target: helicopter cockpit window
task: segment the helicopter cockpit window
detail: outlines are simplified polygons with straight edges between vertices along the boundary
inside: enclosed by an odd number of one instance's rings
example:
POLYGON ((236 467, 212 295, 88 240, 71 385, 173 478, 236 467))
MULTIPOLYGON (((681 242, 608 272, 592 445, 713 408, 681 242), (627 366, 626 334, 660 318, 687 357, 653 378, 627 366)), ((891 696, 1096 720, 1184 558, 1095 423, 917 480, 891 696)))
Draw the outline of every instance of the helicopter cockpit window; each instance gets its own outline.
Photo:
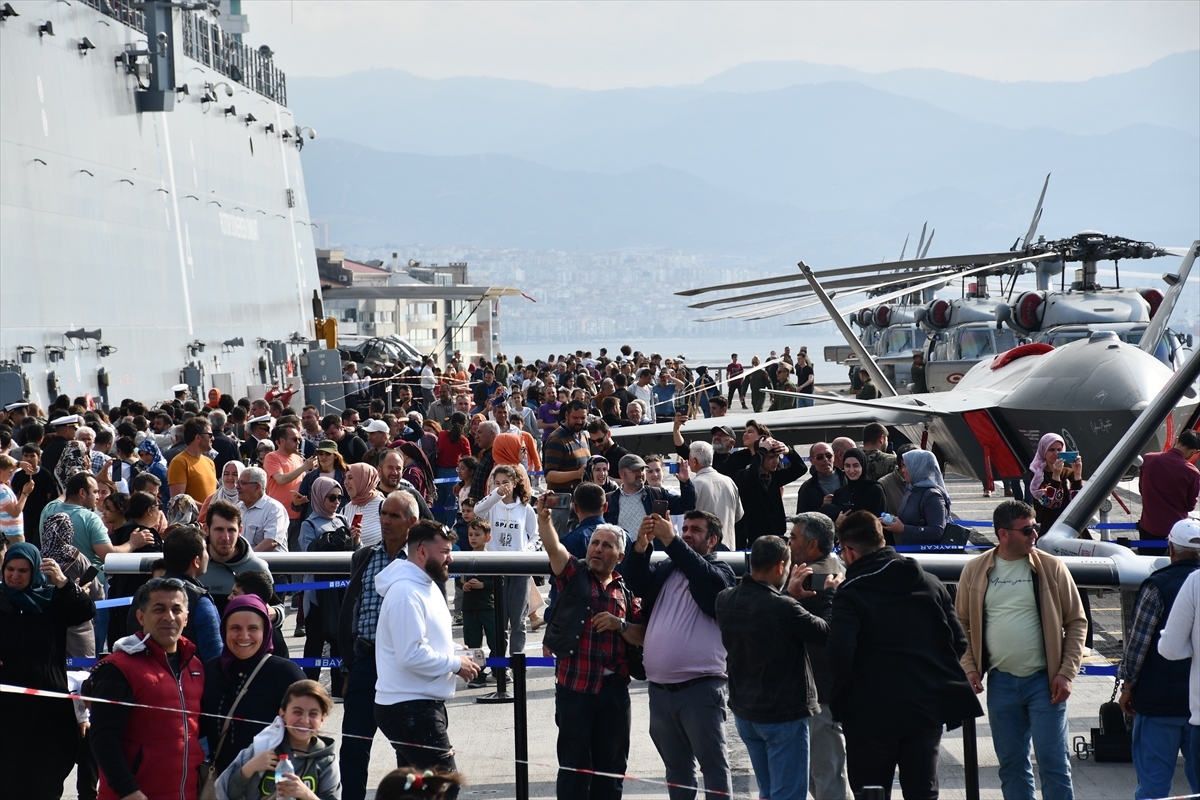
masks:
POLYGON ((1058 348, 1070 343, 1088 337, 1086 330, 1081 332, 1064 332, 1058 333, 1052 336, 1049 343, 1054 347, 1058 348))
POLYGON ((913 349, 913 331, 904 329, 888 330, 887 335, 885 353, 888 354, 901 353, 913 349))
POLYGON ((993 355, 995 351, 988 330, 964 330, 959 335, 959 359, 964 360, 977 360, 986 355, 993 355))
MULTIPOLYGON (((1164 334, 1160 339, 1158 344, 1153 354, 1155 358, 1168 366, 1173 366, 1171 360, 1171 349, 1169 339, 1169 334, 1164 334)), ((1139 345, 1143 334, 1145 330, 1138 330, 1134 331, 1130 331, 1121 335, 1122 340, 1134 345, 1139 345)))

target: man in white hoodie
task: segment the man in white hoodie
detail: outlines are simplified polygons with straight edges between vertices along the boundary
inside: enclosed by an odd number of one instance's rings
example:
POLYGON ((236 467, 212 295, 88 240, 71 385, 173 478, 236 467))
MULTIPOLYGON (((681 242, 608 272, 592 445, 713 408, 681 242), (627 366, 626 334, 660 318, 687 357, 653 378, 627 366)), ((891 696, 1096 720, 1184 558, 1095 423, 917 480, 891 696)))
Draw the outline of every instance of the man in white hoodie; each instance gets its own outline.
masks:
POLYGON ((457 655, 452 633, 452 618, 439 587, 447 581, 455 533, 434 521, 422 521, 410 528, 408 540, 408 560, 395 560, 375 577, 376 590, 383 598, 376 635, 377 677, 375 715, 377 724, 396 749, 398 766, 412 766, 422 770, 439 767, 456 772, 454 753, 447 733, 448 723, 445 701, 454 695, 457 675, 469 682, 480 671, 469 655, 457 655))

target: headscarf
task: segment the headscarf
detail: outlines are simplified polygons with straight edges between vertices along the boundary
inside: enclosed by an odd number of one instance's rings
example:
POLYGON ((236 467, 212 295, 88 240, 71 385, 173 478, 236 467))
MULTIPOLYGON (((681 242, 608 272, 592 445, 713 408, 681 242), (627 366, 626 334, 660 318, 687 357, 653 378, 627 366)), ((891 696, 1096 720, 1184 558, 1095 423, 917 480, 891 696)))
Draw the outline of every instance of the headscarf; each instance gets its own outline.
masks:
POLYGON ((21 558, 31 562, 31 579, 29 585, 20 590, 9 587, 7 583, 0 583, 6 597, 15 608, 28 612, 41 613, 50 603, 55 587, 41 570, 42 556, 37 547, 24 541, 9 547, 4 555, 3 566, 7 566, 12 559, 21 558))
MULTIPOLYGON (((866 476, 866 471, 867 463, 865 454, 863 450, 856 447, 845 450, 843 457, 843 463, 845 458, 854 458, 861 466, 860 478, 856 481, 850 481, 851 484, 860 481, 870 481, 866 476)), ((848 475, 847 480, 849 481, 848 475)))
POLYGON ((44 557, 52 559, 64 569, 74 561, 79 551, 73 544, 73 523, 69 515, 65 513, 56 513, 47 517, 42 530, 42 547, 41 552, 44 557))
POLYGON ((186 494, 179 494, 170 499, 167 509, 167 517, 168 527, 179 525, 189 526, 194 524, 199 517, 199 506, 191 496, 186 494))
POLYGON ((519 434, 509 433, 501 433, 496 436, 492 448, 493 459, 496 465, 506 464, 515 466, 521 464, 520 455, 523 439, 519 434))
POLYGON ((339 484, 332 478, 322 476, 315 479, 310 489, 310 506, 312 514, 324 519, 331 519, 338 509, 331 511, 326 511, 326 496, 335 489, 340 489, 339 484))
POLYGON ((60 491, 65 493, 68 480, 75 475, 82 472, 91 473, 91 459, 85 444, 78 441, 72 441, 67 443, 55 467, 54 474, 59 484, 60 491))
MULTIPOLYGON (((427 502, 431 504, 436 502, 435 476, 429 461, 421 447, 411 442, 401 442, 397 449, 415 464, 424 479, 423 485, 418 485, 411 476, 407 478, 424 495, 427 502)), ((408 474, 412 467, 404 469, 408 474)))
POLYGON ((346 473, 354 478, 355 492, 351 499, 351 503, 360 507, 368 504, 376 496, 376 488, 380 477, 375 467, 361 462, 348 466, 346 473))
POLYGON ((230 465, 234 466, 239 478, 246 466, 240 461, 235 459, 230 461, 222 468, 222 472, 218 479, 218 487, 214 499, 217 500, 223 500, 235 504, 239 503, 239 497, 235 480, 235 488, 229 491, 224 484, 224 472, 230 465))
POLYGON ((947 505, 950 506, 950 498, 935 457, 932 452, 918 449, 907 452, 903 455, 904 463, 910 478, 909 485, 914 488, 936 488, 940 490, 947 505))
POLYGON ((152 438, 148 437, 138 445, 138 451, 151 454, 153 459, 152 465, 161 465, 165 469, 167 465, 161 451, 152 438))
POLYGON ((1065 441, 1060 435, 1053 433, 1045 433, 1039 441, 1035 456, 1029 467, 1033 474, 1030 489, 1034 495, 1043 494, 1040 490, 1044 479, 1045 470, 1047 466, 1046 454, 1050 446, 1056 443, 1065 446, 1065 441))
POLYGON ((247 594, 231 598, 225 609, 221 626, 222 650, 220 661, 223 671, 231 680, 235 679, 243 661, 235 656, 225 642, 226 638, 225 630, 226 624, 232 614, 241 611, 253 611, 263 618, 263 639, 258 651, 249 659, 243 660, 256 662, 265 655, 273 652, 273 628, 267 607, 257 595, 247 594))

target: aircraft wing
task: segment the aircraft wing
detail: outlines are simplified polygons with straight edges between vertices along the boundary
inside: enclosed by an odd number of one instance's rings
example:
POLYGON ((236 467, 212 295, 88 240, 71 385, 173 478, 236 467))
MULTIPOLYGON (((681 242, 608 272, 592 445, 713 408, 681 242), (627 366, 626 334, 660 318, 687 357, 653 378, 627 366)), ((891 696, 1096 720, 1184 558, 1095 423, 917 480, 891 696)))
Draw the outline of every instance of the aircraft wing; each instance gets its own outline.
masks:
MULTIPOLYGON (((702 418, 687 421, 680 430, 686 441, 710 438, 712 427, 731 426, 740 447, 741 431, 750 420, 767 426, 774 437, 791 444, 830 440, 840 435, 853 435, 856 439, 861 437, 861 428, 872 421, 888 425, 922 424, 938 413, 913 403, 908 409, 907 396, 902 398, 888 398, 886 402, 870 401, 857 401, 853 407, 827 405, 772 412, 728 414, 719 418, 702 418)), ((673 422, 663 422, 654 424, 613 428, 611 432, 613 439, 632 452, 668 454, 675 452, 672 436, 673 422)))

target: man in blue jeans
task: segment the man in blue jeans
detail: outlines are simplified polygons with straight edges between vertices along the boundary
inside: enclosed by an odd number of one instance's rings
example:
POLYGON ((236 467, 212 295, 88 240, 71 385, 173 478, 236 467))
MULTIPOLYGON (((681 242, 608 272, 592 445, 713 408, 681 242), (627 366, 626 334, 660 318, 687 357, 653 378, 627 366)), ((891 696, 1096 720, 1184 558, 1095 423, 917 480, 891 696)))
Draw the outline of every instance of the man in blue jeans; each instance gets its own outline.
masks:
POLYGON ((1073 800, 1069 755, 1067 701, 1082 660, 1087 623, 1077 587, 1062 561, 1035 548, 1038 532, 1031 506, 1011 499, 997 506, 992 517, 1000 545, 968 562, 961 575, 955 610, 969 641, 960 663, 976 693, 984 692, 983 675, 987 675, 988 710, 1004 800, 1033 799, 1036 793, 1030 757, 1030 743, 1036 750, 1043 800, 1073 800))
POLYGON ((1134 798, 1156 798, 1170 796, 1179 753, 1184 752, 1186 777, 1193 792, 1200 791, 1192 744, 1193 730, 1189 723, 1189 705, 1188 690, 1191 658, 1170 662, 1157 651, 1160 635, 1182 586, 1190 574, 1200 569, 1200 520, 1184 519, 1174 524, 1168 538, 1169 565, 1152 573, 1139 588, 1133 613, 1133 621, 1117 676, 1123 685, 1120 702, 1123 711, 1134 718, 1132 757, 1138 780, 1134 798))
POLYGON ((379 545, 359 549, 352 558, 350 583, 343 601, 338 635, 343 659, 343 721, 339 763, 343 784, 342 800, 363 800, 366 792, 372 741, 378 727, 375 718, 375 688, 378 676, 375 654, 376 633, 383 599, 375 589, 375 577, 397 559, 406 559, 405 549, 411 527, 418 521, 418 505, 413 494, 400 490, 389 494, 383 502, 380 513, 382 540, 379 545))
POLYGON ((716 618, 726 652, 729 681, 729 705, 734 713, 737 730, 748 750, 758 785, 758 796, 770 800, 805 800, 808 787, 809 745, 808 718, 819 711, 817 692, 805 644, 825 644, 830 629, 825 619, 811 614, 793 598, 816 596, 802 588, 804 578, 812 575, 811 568, 791 569, 789 545, 779 536, 765 535, 755 540, 750 551, 750 572, 734 587, 723 590, 716 599, 716 618))

